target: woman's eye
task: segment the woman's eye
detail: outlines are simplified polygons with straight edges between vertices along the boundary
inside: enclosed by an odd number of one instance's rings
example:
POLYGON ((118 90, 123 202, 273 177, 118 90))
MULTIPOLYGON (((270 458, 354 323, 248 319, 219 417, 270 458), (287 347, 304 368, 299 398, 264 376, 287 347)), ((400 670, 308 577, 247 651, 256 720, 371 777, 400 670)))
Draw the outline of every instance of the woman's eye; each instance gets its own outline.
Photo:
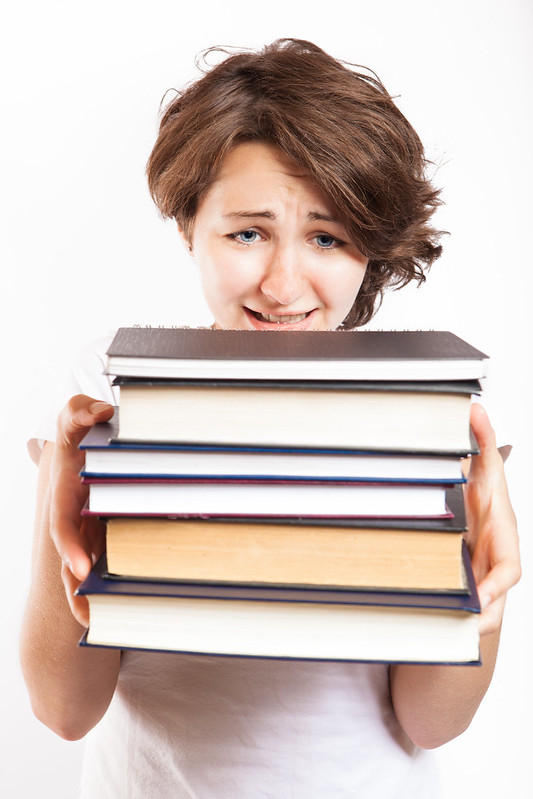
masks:
POLYGON ((230 234, 230 238, 242 244, 252 244, 260 238, 260 234, 256 231, 249 229, 245 230, 230 234))
POLYGON ((320 234, 315 237, 316 244, 319 248, 324 249, 330 249, 338 247, 342 244, 339 239, 337 239, 331 235, 327 234, 320 234))

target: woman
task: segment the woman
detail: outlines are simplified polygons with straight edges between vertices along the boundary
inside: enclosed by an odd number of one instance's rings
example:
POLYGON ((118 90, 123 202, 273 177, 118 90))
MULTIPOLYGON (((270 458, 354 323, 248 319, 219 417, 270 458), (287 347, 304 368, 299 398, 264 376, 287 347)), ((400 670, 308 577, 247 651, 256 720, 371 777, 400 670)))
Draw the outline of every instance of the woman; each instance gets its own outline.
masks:
MULTIPOLYGON (((436 796, 435 773, 427 750, 448 741, 467 728, 491 679, 506 592, 520 576, 515 519, 508 498, 502 463, 488 419, 479 405, 472 408, 472 424, 482 451, 473 461, 466 493, 470 548, 482 603, 482 668, 460 667, 292 662, 77 649, 77 642, 89 619, 85 600, 72 594, 103 547, 103 531, 97 523, 79 518, 86 496, 77 476, 83 460, 76 446, 91 424, 111 418, 113 397, 100 368, 98 348, 83 356, 71 381, 73 397, 61 412, 55 434, 49 419, 40 432, 47 441, 41 455, 33 580, 23 632, 22 664, 36 715, 64 738, 80 738, 90 730, 82 788, 82 797, 191 797, 436 796)), ((297 330, 352 328, 370 320, 385 286, 424 280, 423 268, 439 256, 438 233, 428 223, 439 197, 424 175, 424 148, 377 78, 352 71, 311 44, 283 39, 260 52, 231 55, 175 99, 166 110, 147 169, 151 192, 162 213, 175 219, 186 248, 195 259, 216 327, 297 330)))

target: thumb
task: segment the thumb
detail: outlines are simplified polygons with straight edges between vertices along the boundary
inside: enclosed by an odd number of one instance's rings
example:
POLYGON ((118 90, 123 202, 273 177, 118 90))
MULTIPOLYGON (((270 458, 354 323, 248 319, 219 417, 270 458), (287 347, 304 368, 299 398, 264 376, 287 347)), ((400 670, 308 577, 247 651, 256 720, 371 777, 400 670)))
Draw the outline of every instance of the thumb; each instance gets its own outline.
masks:
POLYGON ((480 449, 481 456, 490 457, 497 454, 495 430, 492 427, 487 414, 483 406, 478 403, 473 403, 471 407, 470 420, 471 427, 480 449))
POLYGON ((113 406, 106 402, 100 401, 85 395, 76 395, 70 399, 59 415, 57 425, 57 445, 69 448, 77 447, 83 437, 92 426, 97 423, 108 421, 112 418, 114 410, 113 406))

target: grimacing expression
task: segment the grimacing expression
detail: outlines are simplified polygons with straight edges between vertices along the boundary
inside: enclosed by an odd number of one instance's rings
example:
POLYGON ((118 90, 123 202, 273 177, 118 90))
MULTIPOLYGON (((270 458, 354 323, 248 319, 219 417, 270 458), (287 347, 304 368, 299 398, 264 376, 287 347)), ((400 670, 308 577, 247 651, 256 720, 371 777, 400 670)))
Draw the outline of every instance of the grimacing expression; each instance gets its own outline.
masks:
POLYGON ((364 277, 368 260, 348 237, 344 227, 319 188, 274 146, 265 142, 249 142, 237 145, 224 159, 215 181, 200 203, 192 228, 191 240, 186 242, 191 248, 200 272, 204 293, 217 328, 270 330, 274 329, 301 330, 337 329, 351 309, 364 277))

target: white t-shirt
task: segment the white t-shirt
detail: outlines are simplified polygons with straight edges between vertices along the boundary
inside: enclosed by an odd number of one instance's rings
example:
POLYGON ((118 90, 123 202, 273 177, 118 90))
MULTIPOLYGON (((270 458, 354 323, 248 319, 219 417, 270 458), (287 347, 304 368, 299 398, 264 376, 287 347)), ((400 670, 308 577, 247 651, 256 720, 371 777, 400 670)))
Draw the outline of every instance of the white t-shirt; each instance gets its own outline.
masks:
MULTIPOLYGON (((204 656, 124 651, 115 695, 103 720, 88 734, 81 784, 81 799, 261 799, 434 799, 439 793, 433 753, 416 748, 398 725, 390 700, 388 666, 379 664, 333 663, 204 656)), ((56 405, 38 427, 29 449, 37 461, 41 440, 54 440, 57 414, 70 396, 80 393, 111 402, 117 400, 103 371, 103 354, 110 339, 104 339, 83 352, 67 380, 56 405)))

